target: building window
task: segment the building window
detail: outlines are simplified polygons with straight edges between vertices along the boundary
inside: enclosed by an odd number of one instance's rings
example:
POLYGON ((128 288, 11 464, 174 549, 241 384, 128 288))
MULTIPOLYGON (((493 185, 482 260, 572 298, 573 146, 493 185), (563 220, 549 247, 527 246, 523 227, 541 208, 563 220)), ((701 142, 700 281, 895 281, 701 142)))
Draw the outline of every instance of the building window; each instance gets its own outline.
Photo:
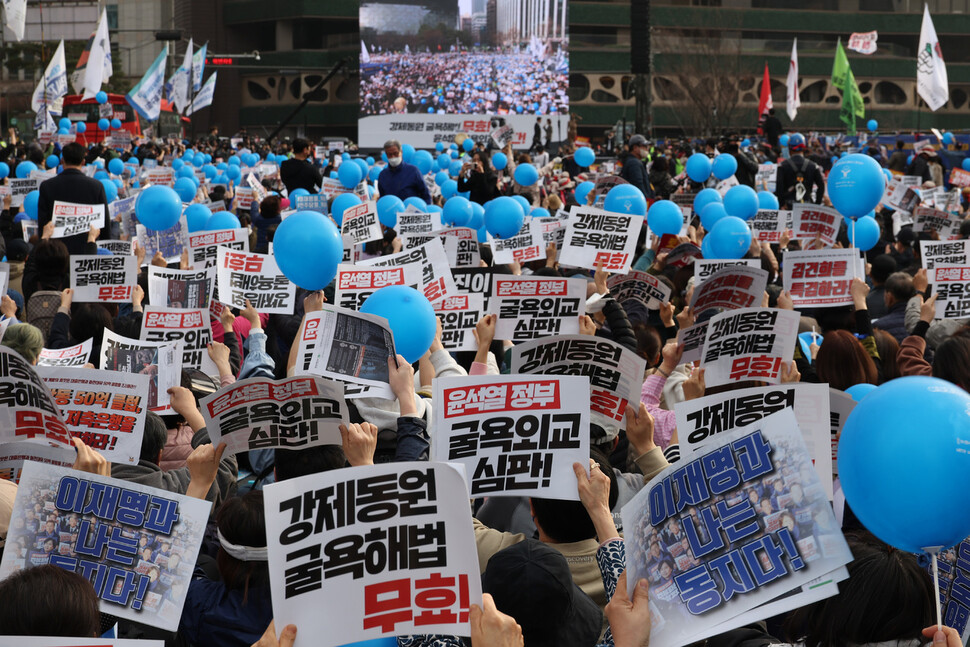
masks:
POLYGON ((105 6, 106 10, 107 20, 109 30, 118 30, 118 4, 109 4, 105 6))

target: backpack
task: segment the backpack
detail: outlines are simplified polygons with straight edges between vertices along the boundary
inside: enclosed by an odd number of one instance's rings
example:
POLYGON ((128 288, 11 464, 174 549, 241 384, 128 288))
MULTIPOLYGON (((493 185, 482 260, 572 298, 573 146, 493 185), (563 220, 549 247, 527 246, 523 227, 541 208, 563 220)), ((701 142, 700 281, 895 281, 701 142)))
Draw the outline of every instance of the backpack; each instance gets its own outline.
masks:
POLYGON ((794 171, 795 179, 794 187, 795 193, 794 202, 799 203, 805 202, 812 197, 808 195, 809 189, 806 183, 807 173, 812 167, 813 163, 809 160, 803 157, 801 158, 802 164, 797 164, 791 159, 791 165, 794 171))
POLYGON ((61 293, 57 291, 46 290, 34 292, 30 297, 25 307, 26 313, 26 321, 40 329, 43 334, 46 343, 54 317, 60 306, 61 293))

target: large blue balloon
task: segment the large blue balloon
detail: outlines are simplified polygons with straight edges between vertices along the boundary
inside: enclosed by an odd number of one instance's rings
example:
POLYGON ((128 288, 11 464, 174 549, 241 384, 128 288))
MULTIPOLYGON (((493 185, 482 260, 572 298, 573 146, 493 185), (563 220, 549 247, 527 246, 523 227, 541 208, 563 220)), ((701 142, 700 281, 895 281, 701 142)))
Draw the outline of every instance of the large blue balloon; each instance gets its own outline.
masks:
POLYGON ((879 241, 880 237, 880 228, 874 217, 861 217, 852 222, 847 223, 849 239, 853 246, 863 251, 868 251, 874 247, 879 241))
POLYGON ((867 383, 861 383, 852 386, 846 389, 845 393, 851 396, 855 402, 859 402, 867 395, 871 392, 876 390, 878 386, 867 383))
POLYGON ((437 165, 438 169, 443 170, 449 169, 452 160, 450 156, 446 153, 441 153, 437 159, 437 165))
POLYGON ((211 215, 207 221, 204 229, 208 231, 216 231, 228 229, 237 229, 242 226, 237 216, 228 211, 221 211, 211 215))
POLYGON ((464 151, 469 152, 473 150, 475 145, 474 141, 470 138, 465 138, 462 143, 462 147, 464 151))
POLYGON ((581 167, 588 167, 595 162, 595 154, 593 150, 585 145, 577 149, 574 155, 574 159, 577 165, 581 167))
POLYGON ((296 198, 302 196, 309 196, 310 192, 303 188, 298 188, 289 193, 288 196, 291 202, 294 202, 294 208, 296 198))
POLYGON ((63 116, 58 122, 58 127, 65 129, 70 129, 72 123, 70 119, 63 116))
POLYGON ((112 174, 117 175, 121 175, 124 171, 124 163, 121 159, 116 157, 112 159, 108 162, 108 169, 112 174))
POLYGON ((115 118, 110 121, 110 127, 115 130, 121 129, 122 125, 122 123, 120 119, 115 118))
POLYGON ((93 178, 97 180, 107 180, 111 178, 107 171, 99 170, 94 173, 93 178))
POLYGON ((529 214, 533 218, 545 218, 552 217, 548 209, 541 207, 533 207, 529 214))
POLYGON ((274 238, 273 253, 280 270, 292 282, 298 286, 308 290, 321 290, 331 283, 336 274, 337 267, 343 256, 343 242, 337 227, 325 216, 315 211, 300 211, 289 216, 277 228, 274 238))
POLYGON ((181 177, 174 182, 174 189, 184 203, 192 202, 195 197, 197 188, 192 179, 181 177))
POLYGON ((965 157, 961 163, 961 166, 964 171, 965 170, 970 171, 970 157, 965 157))
POLYGON ((883 541, 905 551, 918 553, 929 547, 951 548, 970 534, 970 454, 966 450, 970 443, 970 395, 960 387, 941 379, 924 376, 908 376, 891 380, 865 396, 855 407, 845 423, 838 446, 838 469, 843 491, 852 510, 865 527, 883 541), (920 442, 913 442, 912 430, 920 430, 920 442), (932 466, 915 470, 915 466, 932 466))
POLYGON ((693 210, 695 214, 699 216, 703 211, 706 206, 712 202, 722 203, 723 199, 719 192, 713 188, 704 188, 696 194, 693 204, 693 210))
POLYGON ((4 162, 0 162, 0 179, 3 179, 9 176, 10 172, 10 168, 8 164, 4 162))
POLYGON ((437 322, 434 310, 427 298, 421 292, 411 287, 398 285, 383 287, 371 294, 364 302, 360 309, 362 313, 376 315, 387 319, 394 338, 395 351, 409 363, 417 362, 429 349, 435 337, 437 322))
POLYGON ((524 187, 533 186, 538 181, 539 173, 533 164, 519 164, 515 169, 514 174, 514 178, 517 183, 524 187))
POLYGON ((767 191, 759 191, 757 195, 758 197, 759 209, 766 210, 777 210, 780 206, 777 198, 774 194, 767 191))
POLYGON ((611 212, 628 214, 646 216, 647 212, 647 206, 645 197, 639 189, 631 184, 620 184, 611 188, 606 195, 604 202, 604 209, 611 212))
POLYGON ((108 102, 108 98, 107 94, 103 91, 96 92, 95 98, 97 103, 102 105, 108 102))
POLYGON ((330 215, 339 227, 342 223, 342 217, 345 210, 361 204, 360 198, 355 193, 344 193, 335 197, 331 206, 330 215))
POLYGON ((474 212, 471 202, 465 198, 460 196, 455 196, 447 200, 443 208, 441 219, 442 223, 462 227, 467 225, 472 219, 474 212))
POLYGON ((46 160, 46 167, 49 169, 57 167, 60 161, 59 156, 51 154, 53 155, 48 156, 46 160))
POLYGON ((397 222, 397 213, 405 210, 403 201, 392 195, 386 195, 377 200, 377 212, 380 223, 389 228, 393 228, 397 222))
POLYGON ((483 206, 476 202, 471 202, 473 213, 471 220, 465 225, 468 227, 475 230, 482 229, 484 226, 484 216, 485 210, 483 206))
POLYGON ((202 167, 204 177, 208 179, 214 178, 219 173, 215 166, 207 164, 202 167))
POLYGON ((852 154, 843 158, 829 175, 828 194, 833 205, 843 216, 853 219, 859 218, 874 210, 881 201, 885 193, 886 181, 880 165, 871 156, 860 154, 852 154))
POLYGON ((363 177, 359 166, 353 163, 342 163, 338 170, 338 177, 341 183, 345 188, 352 189, 358 185, 363 177))
POLYGON ((457 177, 461 172, 463 164, 460 160, 453 160, 450 165, 448 171, 449 176, 453 177, 457 177))
POLYGON ((722 259, 741 259, 749 250, 752 238, 750 229, 745 221, 739 218, 729 215, 720 219, 707 236, 712 239, 711 246, 715 258, 722 259))
POLYGON ((241 170, 240 166, 236 165, 230 165, 225 172, 225 174, 230 180, 237 181, 241 178, 241 170))
POLYGON ((596 185, 590 181, 584 181, 577 185, 574 191, 574 195, 576 202, 580 205, 586 205, 588 200, 588 194, 596 185))
POLYGON ((449 175, 447 170, 440 170, 435 176, 435 181, 436 185, 440 188, 443 184, 449 180, 449 175))
POLYGON ((710 177, 711 171, 711 161, 704 153, 695 153, 688 158, 685 169, 688 176, 695 182, 703 183, 710 177))
POLYGON ((715 157, 711 164, 711 170, 714 176, 720 180, 724 180, 732 176, 736 173, 738 166, 737 161, 733 155, 725 153, 715 157))
POLYGON ((202 204, 196 203, 186 208, 184 213, 186 220, 188 231, 192 233, 205 229, 207 223, 212 214, 208 207, 202 204))
POLYGON ((403 200, 405 207, 409 206, 413 206, 423 213, 426 213, 427 207, 427 203, 422 199, 416 196, 412 196, 407 198, 403 200))
POLYGON ((522 195, 518 194, 511 196, 522 207, 524 214, 529 214, 532 208, 532 204, 522 195))
POLYGON ((434 160, 428 151, 420 150, 421 151, 416 151, 413 157, 413 164, 417 166, 422 175, 430 173, 434 164, 434 160))
POLYGON ((867 127, 870 131, 874 131, 873 132, 878 130, 878 122, 874 119, 870 119, 867 123, 867 127))
POLYGON ((31 220, 37 220, 38 214, 39 190, 33 190, 23 197, 23 210, 31 220))
POLYGON ((457 193, 457 182, 451 179, 447 179, 440 187, 442 197, 447 201, 457 193))
POLYGON ((36 164, 30 161, 22 161, 17 165, 16 170, 16 174, 17 178, 22 179, 27 179, 32 171, 38 170, 36 164))
POLYGON ((712 245, 713 239, 708 233, 703 239, 701 245, 701 252, 704 259, 711 260, 716 258, 713 250, 712 245))
POLYGON ((138 194, 135 204, 135 213, 138 221, 148 229, 158 231, 170 229, 178 222, 182 211, 182 203, 178 194, 171 188, 160 185, 154 185, 146 188, 138 194))
POLYGON ((725 195, 723 200, 725 209, 729 215, 737 217, 743 220, 748 220, 756 215, 759 207, 759 199, 757 194, 754 189, 746 185, 737 185, 729 189, 725 195))
POLYGON ((790 136, 787 134, 782 134, 779 138, 779 143, 781 147, 787 147, 789 142, 790 136))
POLYGON ((504 153, 498 152, 491 157, 491 161, 493 166, 496 170, 502 170, 506 168, 508 161, 507 157, 504 153))
POLYGON ((111 123, 107 118, 102 118, 97 121, 97 126, 99 130, 105 131, 109 130, 111 123))
POLYGON ((175 173, 175 176, 179 178, 184 178, 195 179, 195 173, 192 167, 185 165, 175 173))
POLYGON ((108 179, 101 179, 100 181, 103 186, 105 190, 106 198, 109 203, 117 200, 118 196, 118 189, 114 182, 108 179))
POLYGON ((942 138, 943 144, 948 146, 953 144, 955 141, 955 137, 951 131, 944 133, 942 138))
POLYGON ((660 200, 649 207, 647 214, 647 225, 656 236, 661 237, 666 234, 678 235, 681 232, 683 221, 683 216, 680 207, 670 200, 660 200))
POLYGON ((83 122, 77 122, 75 128, 76 132, 80 134, 82 134, 86 132, 86 124, 83 122))
POLYGON ((487 232, 496 238, 504 239, 515 236, 521 229, 524 222, 525 213, 520 204, 512 198, 507 196, 501 196, 489 202, 485 207, 484 224, 487 232))
POLYGON ((381 166, 375 166, 371 167, 368 173, 368 179, 373 182, 378 180, 379 176, 383 169, 381 166))
POLYGON ((184 167, 185 163, 182 159, 176 158, 171 161, 171 166, 174 171, 178 171, 184 167))
POLYGON ((415 152, 414 146, 406 143, 401 146, 402 160, 405 163, 412 163, 413 156, 415 152))

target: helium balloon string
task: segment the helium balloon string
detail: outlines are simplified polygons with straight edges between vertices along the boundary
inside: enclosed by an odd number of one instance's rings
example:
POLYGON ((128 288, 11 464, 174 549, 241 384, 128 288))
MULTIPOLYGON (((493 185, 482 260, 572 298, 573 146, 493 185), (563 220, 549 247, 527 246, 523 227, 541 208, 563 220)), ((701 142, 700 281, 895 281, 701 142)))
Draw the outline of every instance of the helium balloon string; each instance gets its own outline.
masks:
POLYGON ((853 219, 851 222, 852 232, 852 236, 850 242, 850 248, 854 248, 855 230, 856 220, 853 219))
POLYGON ((938 567, 937 552, 935 549, 931 554, 933 576, 935 596, 935 602, 937 622, 937 627, 938 631, 942 631, 941 611, 940 592, 938 567))

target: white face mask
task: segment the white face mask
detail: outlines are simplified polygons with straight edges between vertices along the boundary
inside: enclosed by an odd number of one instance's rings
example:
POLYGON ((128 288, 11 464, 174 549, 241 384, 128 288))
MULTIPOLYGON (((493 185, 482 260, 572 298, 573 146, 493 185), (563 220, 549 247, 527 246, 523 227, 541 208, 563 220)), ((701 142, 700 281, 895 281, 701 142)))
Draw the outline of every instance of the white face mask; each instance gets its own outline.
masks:
POLYGON ((388 160, 389 166, 396 167, 401 164, 403 160, 403 156, 397 156, 395 157, 389 157, 388 160))

